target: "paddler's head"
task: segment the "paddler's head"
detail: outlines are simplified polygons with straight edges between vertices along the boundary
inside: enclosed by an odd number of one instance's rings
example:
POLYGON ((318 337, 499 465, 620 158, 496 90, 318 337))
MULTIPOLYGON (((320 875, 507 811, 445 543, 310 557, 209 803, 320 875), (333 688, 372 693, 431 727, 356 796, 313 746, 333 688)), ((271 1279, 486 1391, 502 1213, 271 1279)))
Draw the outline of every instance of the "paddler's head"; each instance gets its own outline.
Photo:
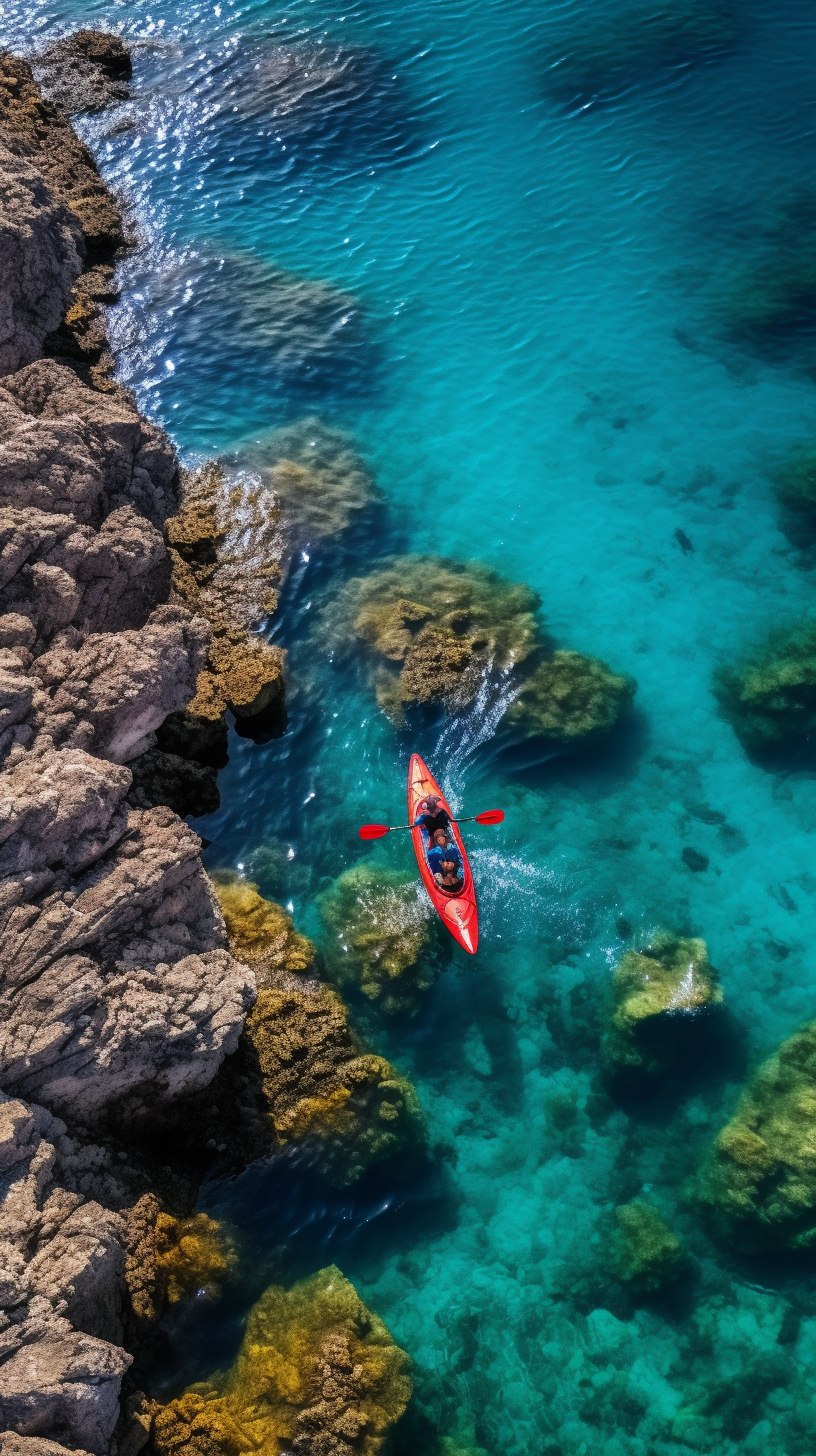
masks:
POLYGON ((432 842, 435 847, 442 848, 446 846, 448 841, 446 832, 440 828, 434 831, 432 838, 432 842))
POLYGON ((440 803, 439 795, 429 795, 426 800, 427 808, 430 812, 435 813, 440 803))

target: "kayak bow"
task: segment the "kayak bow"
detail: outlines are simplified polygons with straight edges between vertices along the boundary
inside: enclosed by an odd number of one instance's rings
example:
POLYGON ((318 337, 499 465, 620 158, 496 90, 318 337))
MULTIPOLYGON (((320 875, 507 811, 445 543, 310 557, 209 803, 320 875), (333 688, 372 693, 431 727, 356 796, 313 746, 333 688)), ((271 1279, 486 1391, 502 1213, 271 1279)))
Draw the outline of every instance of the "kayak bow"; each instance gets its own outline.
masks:
MULTIPOLYGON (((411 829, 411 835, 422 879, 432 903, 447 929, 468 953, 475 955, 478 943, 478 914, 473 880, 465 848, 457 825, 453 823, 450 831, 461 855, 464 883, 462 891, 457 895, 447 895, 436 885, 425 855, 422 830, 417 827, 411 829)), ((418 804, 430 794, 437 794, 442 805, 453 818, 452 811, 437 783, 419 755, 413 754, 410 761, 408 776, 408 820, 412 826, 418 815, 418 804)))

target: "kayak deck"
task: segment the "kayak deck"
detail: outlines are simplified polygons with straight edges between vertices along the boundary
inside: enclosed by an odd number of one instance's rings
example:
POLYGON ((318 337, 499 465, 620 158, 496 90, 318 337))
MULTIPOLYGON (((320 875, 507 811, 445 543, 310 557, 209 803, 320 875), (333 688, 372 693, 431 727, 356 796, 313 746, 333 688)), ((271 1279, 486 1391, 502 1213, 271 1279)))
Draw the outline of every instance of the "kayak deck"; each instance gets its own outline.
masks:
MULTIPOLYGON (((459 944, 470 954, 475 954, 478 943, 478 915, 474 884, 465 848, 457 825, 453 822, 450 827, 452 836, 461 857, 463 873, 463 889, 456 895, 447 894, 438 888, 426 859, 422 828, 411 828, 411 835, 422 879, 431 901, 444 924, 459 944)), ((438 784, 418 754, 412 754, 408 774, 408 819, 412 826, 417 816, 419 803, 430 794, 437 794, 442 805, 452 817, 452 812, 438 784)))

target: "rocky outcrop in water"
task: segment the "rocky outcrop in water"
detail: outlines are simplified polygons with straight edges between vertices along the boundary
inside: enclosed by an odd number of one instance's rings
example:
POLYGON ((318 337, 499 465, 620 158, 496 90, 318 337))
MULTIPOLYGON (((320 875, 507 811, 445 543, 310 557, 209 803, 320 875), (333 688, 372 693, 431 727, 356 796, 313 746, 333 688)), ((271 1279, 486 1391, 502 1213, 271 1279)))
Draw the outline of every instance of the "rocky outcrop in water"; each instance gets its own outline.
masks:
POLYGON ((715 1231, 738 1248, 751 1251, 786 1249, 811 1253, 816 1245, 816 1170, 813 1153, 813 1125, 816 1108, 816 1023, 807 1024, 782 1043, 777 1052, 760 1066, 743 1094, 733 1117, 719 1133, 707 1155, 698 1179, 697 1193, 715 1231))
POLYGON ((126 100, 131 92, 128 83, 132 75, 132 65, 129 52, 118 35, 88 29, 75 32, 58 40, 37 56, 34 62, 34 70, 41 94, 68 115, 102 110, 114 103, 126 100))
POLYGON ((384 1450, 388 1430, 404 1411, 412 1391, 407 1355, 397 1346, 383 1322, 367 1308, 336 1266, 330 1266, 287 1290, 271 1285, 251 1311, 243 1344, 232 1369, 195 1386, 157 1412, 154 1441, 160 1456, 178 1452, 180 1456, 227 1456, 236 1450, 290 1450, 298 1456, 375 1456, 384 1450))

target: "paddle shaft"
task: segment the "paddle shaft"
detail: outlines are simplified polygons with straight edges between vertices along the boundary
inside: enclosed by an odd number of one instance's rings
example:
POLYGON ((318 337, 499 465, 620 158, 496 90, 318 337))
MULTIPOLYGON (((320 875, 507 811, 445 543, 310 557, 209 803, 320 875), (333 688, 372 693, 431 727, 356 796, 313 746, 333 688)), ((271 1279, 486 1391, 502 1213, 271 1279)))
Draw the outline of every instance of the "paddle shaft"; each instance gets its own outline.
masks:
MULTIPOLYGON (((473 822, 481 817, 477 815, 475 816, 469 816, 460 819, 456 819, 451 816, 449 822, 454 823, 473 822)), ((400 830, 411 829, 415 827, 423 827, 418 825, 405 824, 407 825, 389 826, 387 832, 391 832, 395 830, 400 830)))

